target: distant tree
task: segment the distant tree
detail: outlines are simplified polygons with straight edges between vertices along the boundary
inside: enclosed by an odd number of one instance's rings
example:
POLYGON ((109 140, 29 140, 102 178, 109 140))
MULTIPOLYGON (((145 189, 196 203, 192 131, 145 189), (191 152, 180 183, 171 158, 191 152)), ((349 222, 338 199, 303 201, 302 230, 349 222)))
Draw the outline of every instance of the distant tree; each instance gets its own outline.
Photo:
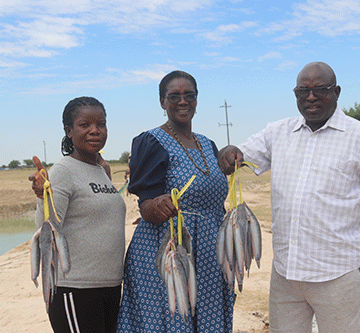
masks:
POLYGON ((8 167, 11 168, 17 168, 19 167, 21 163, 20 162, 16 160, 12 160, 9 164, 8 167))
POLYGON ((360 104, 359 104, 356 102, 355 101, 354 107, 350 107, 348 111, 346 108, 341 109, 343 110, 345 114, 358 120, 360 120, 360 104))
POLYGON ((123 152, 119 160, 120 163, 124 163, 124 164, 126 163, 127 165, 128 161, 128 160, 130 153, 126 151, 127 152, 123 152))
POLYGON ((24 159, 23 161, 27 167, 35 167, 35 164, 34 164, 32 159, 24 159))

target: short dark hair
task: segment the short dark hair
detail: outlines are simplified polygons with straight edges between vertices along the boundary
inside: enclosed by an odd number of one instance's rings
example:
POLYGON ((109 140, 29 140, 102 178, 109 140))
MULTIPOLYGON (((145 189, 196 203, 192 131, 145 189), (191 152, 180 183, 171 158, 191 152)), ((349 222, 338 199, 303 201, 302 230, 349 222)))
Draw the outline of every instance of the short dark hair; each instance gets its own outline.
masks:
POLYGON ((196 94, 198 93, 197 86, 197 84, 195 78, 186 72, 177 70, 169 73, 165 76, 164 76, 159 85, 159 93, 160 101, 165 98, 166 93, 167 89, 167 86, 171 80, 178 78, 184 78, 189 80, 194 86, 196 94))
POLYGON ((61 151, 64 156, 69 155, 74 151, 74 147, 71 139, 66 135, 66 131, 65 129, 67 126, 72 127, 75 119, 78 112, 78 107, 89 106, 97 106, 102 108, 106 117, 106 112, 104 107, 102 103, 95 98, 83 96, 84 97, 79 97, 72 100, 68 102, 64 109, 62 117, 62 121, 64 126, 65 134, 62 140, 61 147, 61 151))

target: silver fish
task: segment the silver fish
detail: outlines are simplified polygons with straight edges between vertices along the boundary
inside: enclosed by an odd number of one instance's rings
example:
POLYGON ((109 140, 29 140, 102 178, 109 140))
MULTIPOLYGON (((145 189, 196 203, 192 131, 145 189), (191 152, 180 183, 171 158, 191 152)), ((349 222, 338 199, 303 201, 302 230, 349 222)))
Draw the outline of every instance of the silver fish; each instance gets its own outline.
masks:
POLYGON ((233 229, 233 219, 237 217, 236 216, 237 212, 236 209, 233 209, 227 224, 225 228, 225 251, 226 255, 229 265, 231 271, 233 271, 234 267, 234 248, 233 229))
POLYGON ((70 271, 71 267, 70 255, 67 241, 64 234, 63 233, 56 224, 57 223, 51 223, 52 228, 55 239, 57 254, 61 269, 64 275, 68 273, 70 271))
POLYGON ((177 252, 178 258, 183 266, 186 279, 188 279, 189 275, 189 269, 190 271, 189 264, 188 254, 187 252, 183 245, 178 245, 177 248, 177 252))
POLYGON ((238 285, 242 284, 244 273, 244 247, 245 237, 244 233, 241 232, 241 229, 237 219, 234 219, 233 222, 234 241, 235 263, 235 275, 238 281, 238 285))
POLYGON ((196 274, 195 263, 193 259, 189 253, 188 255, 189 267, 188 286, 189 298, 191 309, 192 316, 195 316, 197 299, 197 283, 196 274))
POLYGON ((64 275, 70 271, 71 267, 70 256, 67 242, 65 237, 58 226, 49 219, 49 220, 44 221, 40 229, 36 231, 31 240, 31 278, 34 282, 36 286, 38 286, 37 279, 39 272, 41 262, 41 270, 42 282, 43 296, 47 311, 48 311, 50 302, 53 300, 56 291, 58 280, 58 269, 59 263, 64 275))
POLYGON ((47 311, 48 311, 50 299, 51 281, 51 276, 52 254, 52 250, 53 238, 52 229, 50 225, 49 221, 45 221, 41 227, 40 238, 41 259, 42 271, 42 280, 43 296, 47 311))
POLYGON ((189 304, 188 291, 188 284, 186 279, 184 270, 179 258, 176 252, 175 255, 171 257, 172 262, 172 266, 174 277, 174 281, 176 300, 178 311, 180 315, 186 324, 188 321, 189 304))
POLYGON ((188 230, 185 226, 182 226, 182 241, 183 245, 186 250, 188 254, 192 254, 192 238, 188 230))
POLYGON ((155 259, 155 267, 164 283, 165 283, 164 272, 165 256, 166 258, 165 250, 168 245, 171 236, 170 229, 170 227, 165 234, 163 238, 155 259))
POLYGON ((223 265, 225 256, 225 230, 229 220, 230 219, 231 211, 227 211, 223 219, 223 221, 219 228, 217 235, 216 242, 216 252, 217 262, 222 269, 223 265))
POLYGON ((258 267, 259 269, 260 267, 260 261, 262 253, 262 245, 261 228, 259 223, 256 217, 249 207, 248 207, 246 203, 244 201, 244 205, 248 214, 249 214, 250 219, 251 241, 252 252, 258 267))
POLYGON ((175 255, 175 254, 174 250, 172 250, 167 253, 164 265, 165 265, 165 284, 167 292, 168 302, 169 306, 169 310, 172 317, 172 321, 174 322, 174 316, 176 308, 176 297, 175 293, 174 276, 172 266, 172 261, 171 257, 175 255))
POLYGON ((40 272, 40 262, 41 258, 40 243, 39 238, 41 230, 42 229, 38 229, 34 234, 32 237, 31 242, 30 250, 31 256, 31 278, 34 283, 36 287, 38 287, 38 283, 37 278, 40 272))

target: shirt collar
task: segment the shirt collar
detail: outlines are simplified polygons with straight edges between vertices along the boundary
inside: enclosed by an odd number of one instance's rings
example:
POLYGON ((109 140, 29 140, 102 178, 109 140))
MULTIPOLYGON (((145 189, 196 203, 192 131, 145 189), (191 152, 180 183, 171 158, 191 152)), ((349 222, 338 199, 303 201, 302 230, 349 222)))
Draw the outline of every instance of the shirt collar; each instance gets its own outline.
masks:
MULTIPOLYGON (((338 105, 334 113, 328 120, 318 131, 328 128, 332 128, 336 130, 343 131, 345 131, 345 121, 346 116, 339 106, 338 105)), ((308 128, 308 125, 306 125, 306 121, 304 117, 299 115, 298 120, 293 129, 293 132, 297 131, 302 127, 308 128)))

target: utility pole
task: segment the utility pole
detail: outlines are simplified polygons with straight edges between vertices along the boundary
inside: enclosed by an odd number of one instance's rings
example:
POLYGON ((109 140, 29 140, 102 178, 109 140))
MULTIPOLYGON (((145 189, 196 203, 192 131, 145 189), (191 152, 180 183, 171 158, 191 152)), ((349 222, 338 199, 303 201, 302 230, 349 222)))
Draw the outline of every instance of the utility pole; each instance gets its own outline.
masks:
POLYGON ((46 156, 46 145, 45 141, 43 141, 44 147, 44 155, 45 167, 47 165, 46 156))
POLYGON ((219 127, 222 126, 226 126, 227 128, 227 135, 228 145, 230 145, 229 127, 229 126, 233 126, 231 125, 233 124, 228 122, 228 117, 227 108, 230 107, 231 107, 231 105, 227 105, 226 99, 224 105, 220 106, 220 108, 224 107, 225 108, 226 120, 226 124, 220 124, 219 122, 219 127))

